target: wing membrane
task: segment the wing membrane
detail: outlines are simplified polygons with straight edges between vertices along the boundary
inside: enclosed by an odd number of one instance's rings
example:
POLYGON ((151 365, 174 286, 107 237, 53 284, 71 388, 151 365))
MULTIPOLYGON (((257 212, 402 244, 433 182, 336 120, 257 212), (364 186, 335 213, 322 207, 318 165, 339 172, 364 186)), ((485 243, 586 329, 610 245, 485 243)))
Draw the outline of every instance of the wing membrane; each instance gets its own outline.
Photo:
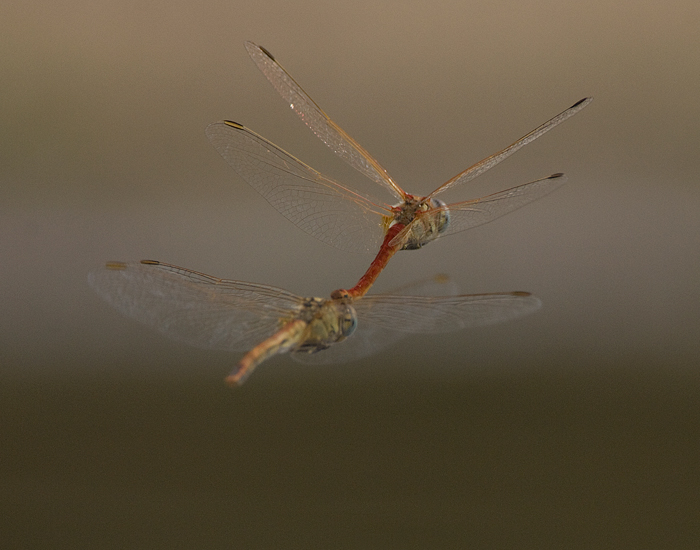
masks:
POLYGON ((89 285, 104 299, 124 315, 137 320, 157 330, 168 337, 200 348, 236 351, 245 351, 271 335, 281 326, 281 319, 288 318, 301 306, 301 298, 284 290, 271 286, 220 279, 172 265, 149 261, 124 263, 112 262, 88 275, 89 285))
POLYGON ((427 296, 405 296, 379 295, 366 297, 354 304, 358 315, 358 330, 362 322, 371 323, 384 328, 411 333, 431 333, 448 332, 507 321, 532 313, 541 307, 541 301, 527 292, 502 293, 435 297, 427 296))
POLYGON ((450 221, 442 235, 448 235, 469 229, 492 221, 537 200, 554 191, 564 184, 567 178, 562 174, 554 174, 554 175, 474 200, 457 203, 449 205, 450 221))
MULTIPOLYGON (((348 340, 321 352, 312 354, 300 353, 292 353, 291 357, 297 362, 314 364, 328 364, 349 362, 367 357, 392 346, 409 335, 408 331, 398 331, 395 325, 373 323, 372 317, 363 315, 363 310, 361 305, 358 317, 358 328, 348 340)), ((447 275, 442 274, 410 283, 392 291, 396 295, 401 297, 416 296, 456 296, 458 292, 457 285, 449 279, 447 275)), ((360 304, 372 296, 355 301, 355 305, 360 304)))
POLYGON ((210 124, 205 131, 213 145, 226 161, 279 212, 304 231, 328 244, 344 250, 360 252, 375 252, 383 238, 380 216, 390 214, 389 209, 378 205, 368 198, 326 177, 267 140, 238 123, 227 121, 210 124))
POLYGON ((561 123, 577 113, 588 105, 594 99, 589 97, 581 100, 572 106, 535 129, 501 151, 490 156, 480 161, 454 177, 432 192, 428 197, 432 197, 452 187, 463 184, 475 178, 496 165, 511 155, 524 146, 538 138, 561 123))
POLYGON ((260 70, 285 101, 311 130, 322 141, 337 155, 351 166, 387 189, 398 199, 403 199, 405 195, 404 191, 395 183, 386 171, 363 147, 334 122, 330 118, 311 98, 267 50, 251 42, 246 42, 245 46, 250 56, 260 70))
POLYGON ((322 364, 346 362, 369 356, 396 343, 410 334, 442 333, 503 322, 521 317, 534 312, 541 307, 541 301, 527 292, 513 292, 473 295, 439 296, 383 295, 367 296, 353 303, 358 316, 358 328, 348 340, 316 354, 294 353, 291 357, 300 362, 322 364))
MULTIPOLYGON (((487 223, 516 210, 552 192, 562 185, 567 179, 564 174, 560 173, 480 198, 431 209, 418 215, 422 216, 434 216, 442 210, 447 210, 449 214, 449 222, 447 226, 439 235, 443 236, 453 234, 487 223)), ((415 222, 408 225, 397 234, 390 244, 397 245, 405 240, 412 228, 412 224, 418 222, 418 217, 415 222)))

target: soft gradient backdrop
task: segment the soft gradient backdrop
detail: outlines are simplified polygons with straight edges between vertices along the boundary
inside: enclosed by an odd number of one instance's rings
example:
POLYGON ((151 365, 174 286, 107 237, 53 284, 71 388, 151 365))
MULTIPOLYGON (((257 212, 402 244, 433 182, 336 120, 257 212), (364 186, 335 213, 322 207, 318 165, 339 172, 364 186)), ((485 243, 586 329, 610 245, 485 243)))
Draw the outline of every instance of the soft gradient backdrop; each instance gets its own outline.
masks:
POLYGON ((700 4, 695 0, 621 2, 409 1, 126 2, 37 0, 0 6, 0 290, 1 538, 15 548, 696 548, 700 540, 700 154, 700 4), (265 363, 241 390, 231 391, 221 382, 239 356, 184 347, 120 316, 89 290, 86 274, 107 260, 158 259, 223 277, 273 284, 300 294, 321 296, 357 281, 372 257, 344 254, 298 231, 240 179, 208 143, 203 131, 208 123, 225 118, 243 123, 321 171, 386 201, 390 197, 332 155, 287 108, 245 53, 246 38, 267 47, 330 115, 373 154, 408 192, 426 193, 474 162, 500 149, 584 96, 596 97, 588 108, 476 181, 446 194, 448 202, 477 197, 562 170, 570 181, 558 192, 491 224, 395 256, 375 287, 381 292, 433 273, 449 273, 464 293, 529 290, 544 300, 541 312, 517 322, 431 338, 415 338, 365 361, 334 367, 302 366, 282 356, 265 363))

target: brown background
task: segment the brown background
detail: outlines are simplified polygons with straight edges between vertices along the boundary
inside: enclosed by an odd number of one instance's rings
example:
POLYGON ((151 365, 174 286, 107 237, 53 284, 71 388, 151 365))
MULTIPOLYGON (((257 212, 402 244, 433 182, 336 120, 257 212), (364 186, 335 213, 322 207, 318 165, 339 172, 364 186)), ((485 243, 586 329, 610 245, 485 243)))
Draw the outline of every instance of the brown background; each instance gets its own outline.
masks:
POLYGON ((696 548, 700 537, 700 340, 699 336, 700 134, 700 5, 696 0, 661 2, 324 2, 9 2, 0 9, 0 270, 3 315, 0 321, 1 538, 16 548, 696 548), (386 201, 390 197, 339 161, 304 128, 249 60, 242 43, 248 38, 266 46, 335 120, 377 157, 408 192, 426 193, 470 164, 494 152, 587 94, 596 97, 593 105, 478 180, 445 196, 448 201, 470 199, 562 170, 571 178, 562 190, 501 220, 395 257, 375 288, 381 292, 436 272, 448 272, 466 293, 529 289, 545 302, 541 312, 517 322, 436 337, 418 337, 364 361, 338 367, 305 367, 281 356, 262 366, 240 391, 231 392, 221 381, 239 356, 186 348, 121 317, 98 299, 86 285, 86 273, 107 260, 158 259, 224 277, 268 283, 305 295, 320 295, 355 282, 372 258, 341 253, 300 232, 280 216, 223 162, 202 133, 207 123, 225 118, 242 122, 323 172, 386 201))

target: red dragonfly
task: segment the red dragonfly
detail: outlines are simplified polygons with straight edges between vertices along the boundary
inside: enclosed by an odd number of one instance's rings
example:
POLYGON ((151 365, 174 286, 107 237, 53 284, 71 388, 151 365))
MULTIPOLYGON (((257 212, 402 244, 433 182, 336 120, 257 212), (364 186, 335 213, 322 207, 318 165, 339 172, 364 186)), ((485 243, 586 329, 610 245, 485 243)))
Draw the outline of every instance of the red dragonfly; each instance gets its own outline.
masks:
POLYGON ((332 150, 350 165, 389 191, 399 202, 392 206, 359 193, 325 176, 241 124, 229 121, 216 122, 208 126, 206 134, 216 149, 231 166, 276 209, 301 229, 327 243, 344 250, 359 251, 379 251, 370 267, 354 288, 345 291, 351 296, 363 296, 395 252, 419 248, 438 237, 462 231, 494 220, 548 194, 565 182, 565 176, 559 173, 484 197, 447 205, 435 196, 451 188, 463 184, 483 173, 587 106, 593 98, 583 99, 502 150, 480 161, 452 178, 426 196, 418 196, 406 193, 369 153, 332 120, 295 81, 267 50, 247 41, 245 45, 254 62, 284 99, 310 129, 332 150))
POLYGON ((328 363, 346 362, 367 356, 398 341, 402 335, 446 332, 501 322, 530 314, 541 306, 540 300, 526 292, 437 296, 452 290, 442 277, 404 287, 395 295, 373 295, 358 299, 347 296, 334 299, 304 298, 279 288, 266 285, 221 279, 158 261, 144 260, 140 262, 112 262, 88 275, 89 285, 106 301, 123 314, 157 330, 169 338, 202 348, 247 352, 226 380, 230 385, 240 385, 256 366, 276 354, 291 353, 293 358, 301 362, 328 363), (417 291, 433 296, 416 296, 417 291))

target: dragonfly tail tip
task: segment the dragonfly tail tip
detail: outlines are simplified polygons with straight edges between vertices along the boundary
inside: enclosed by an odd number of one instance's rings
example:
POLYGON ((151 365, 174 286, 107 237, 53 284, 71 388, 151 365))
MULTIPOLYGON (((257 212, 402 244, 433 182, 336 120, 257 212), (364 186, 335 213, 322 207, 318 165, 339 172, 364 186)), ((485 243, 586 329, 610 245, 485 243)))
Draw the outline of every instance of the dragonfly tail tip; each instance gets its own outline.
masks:
POLYGON ((227 376, 224 381, 229 387, 234 388, 238 387, 243 384, 243 379, 236 374, 232 374, 228 376, 227 376))
POLYGON ((225 379, 225 383, 232 388, 237 387, 242 385, 248 377, 251 374, 252 370, 249 365, 243 365, 239 364, 225 379))

